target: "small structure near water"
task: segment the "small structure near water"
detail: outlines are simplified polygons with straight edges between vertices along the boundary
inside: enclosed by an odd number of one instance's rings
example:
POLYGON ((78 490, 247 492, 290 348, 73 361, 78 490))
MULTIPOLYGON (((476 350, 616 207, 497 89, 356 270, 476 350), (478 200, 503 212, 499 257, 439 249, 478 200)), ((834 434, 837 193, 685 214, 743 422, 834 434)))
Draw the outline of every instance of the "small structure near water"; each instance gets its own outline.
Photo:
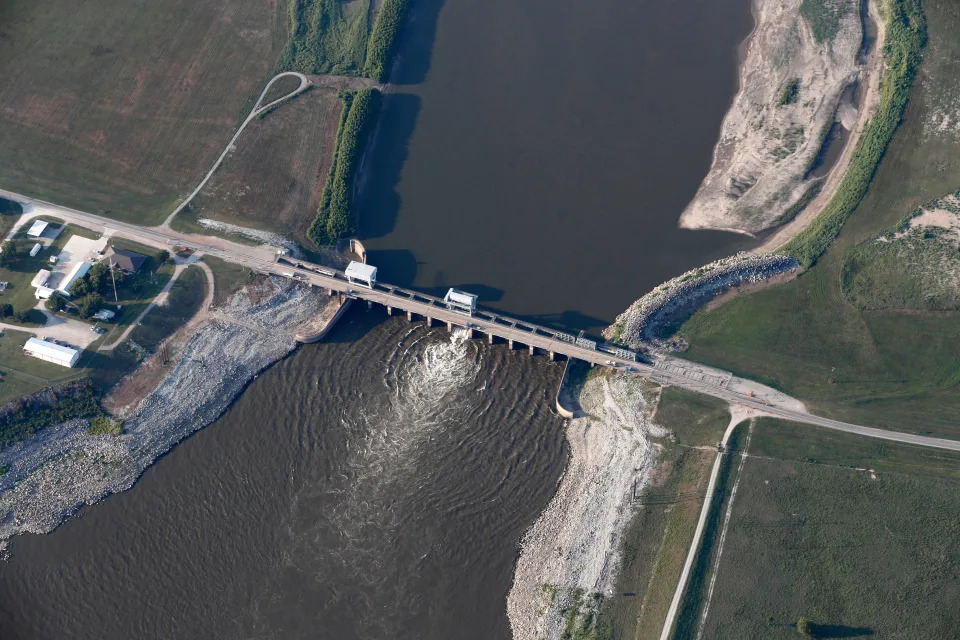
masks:
POLYGON ((477 297, 476 295, 450 288, 444 297, 444 301, 450 310, 470 316, 472 316, 476 308, 477 297))
POLYGON ((351 261, 345 270, 344 275, 351 284, 356 284, 367 288, 372 289, 376 283, 377 273, 377 267, 356 261, 351 261))

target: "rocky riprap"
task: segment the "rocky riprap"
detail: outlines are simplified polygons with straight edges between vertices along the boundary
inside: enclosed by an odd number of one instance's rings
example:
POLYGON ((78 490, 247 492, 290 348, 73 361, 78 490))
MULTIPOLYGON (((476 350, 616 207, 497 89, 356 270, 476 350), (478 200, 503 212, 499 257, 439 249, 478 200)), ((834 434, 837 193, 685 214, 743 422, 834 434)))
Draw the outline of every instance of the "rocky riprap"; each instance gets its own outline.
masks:
POLYGON ((659 346, 667 331, 709 301, 739 285, 758 282, 797 269, 800 265, 794 257, 783 255, 756 255, 742 252, 685 273, 660 285, 638 300, 616 319, 615 324, 604 331, 605 337, 635 349, 640 349, 646 346, 659 346))
POLYGON ((125 417, 126 434, 119 436, 90 435, 87 420, 77 420, 43 429, 27 439, 0 451, 0 467, 9 465, 9 470, 0 479, 0 541, 22 532, 43 533, 51 531, 79 508, 131 487, 147 467, 187 436, 217 419, 257 374, 295 349, 294 330, 325 309, 330 299, 317 291, 276 277, 243 289, 230 299, 217 318, 202 323, 184 346, 178 363, 161 384, 125 417))

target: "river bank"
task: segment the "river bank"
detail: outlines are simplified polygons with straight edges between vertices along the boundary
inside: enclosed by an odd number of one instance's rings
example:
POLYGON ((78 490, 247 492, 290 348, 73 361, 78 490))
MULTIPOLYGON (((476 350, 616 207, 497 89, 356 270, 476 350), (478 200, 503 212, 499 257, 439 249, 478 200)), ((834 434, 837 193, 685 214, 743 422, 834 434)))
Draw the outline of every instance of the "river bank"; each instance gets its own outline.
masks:
POLYGON ((568 421, 566 435, 570 450, 570 459, 555 496, 537 521, 524 536, 512 586, 507 599, 507 608, 514 640, 569 637, 563 633, 575 630, 589 638, 603 599, 612 595, 620 561, 623 534, 632 515, 631 501, 649 479, 655 458, 655 449, 650 439, 666 433, 652 421, 653 405, 644 396, 644 383, 631 377, 594 370, 587 378, 579 392, 579 401, 586 415, 568 421))
MULTIPOLYGON (((864 40, 864 18, 854 0, 806 2, 799 0, 754 0, 755 27, 746 44, 740 71, 740 88, 724 119, 709 172, 679 220, 682 227, 693 229, 720 229, 754 234, 789 221, 800 208, 811 212, 803 219, 812 219, 834 191, 877 101, 882 60, 883 30, 875 44, 864 40), (848 132, 843 154, 837 159, 827 181, 811 169, 827 155, 825 145, 835 124, 848 132), (818 190, 824 193, 814 206, 807 205, 818 190)), ((869 19, 879 23, 875 2, 870 3, 869 19)))
MULTIPOLYGON (((331 317, 338 306, 318 291, 276 278, 263 278, 236 292, 217 312, 190 326, 190 334, 178 350, 176 361, 163 378, 137 402, 121 401, 108 397, 104 404, 113 407, 115 416, 125 420, 125 434, 118 436, 89 435, 86 420, 77 420, 45 428, 35 435, 0 452, 0 466, 9 465, 9 470, 0 479, 0 544, 20 533, 47 533, 84 506, 131 487, 148 466, 182 440, 218 418, 256 375, 297 348, 294 334, 306 325, 315 331, 317 316, 331 317)), ((135 373, 125 382, 144 391, 135 373)), ((122 384, 115 393, 124 393, 122 384)))

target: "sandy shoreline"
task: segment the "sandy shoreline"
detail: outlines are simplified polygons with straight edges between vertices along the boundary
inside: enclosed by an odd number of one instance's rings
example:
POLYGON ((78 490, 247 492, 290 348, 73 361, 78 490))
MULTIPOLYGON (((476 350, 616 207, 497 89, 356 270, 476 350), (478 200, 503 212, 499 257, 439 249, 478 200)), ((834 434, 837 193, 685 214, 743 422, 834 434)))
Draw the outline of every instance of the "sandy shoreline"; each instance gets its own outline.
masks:
MULTIPOLYGON (((739 86, 723 121, 709 172, 680 218, 681 228, 727 230, 751 235, 776 226, 781 218, 812 189, 824 181, 807 173, 818 156, 825 134, 838 115, 857 108, 846 103, 845 90, 875 64, 880 46, 874 46, 864 65, 856 61, 862 38, 861 19, 852 0, 838 0, 847 3, 846 11, 839 16, 837 32, 822 42, 800 12, 801 0, 754 0, 751 7, 755 27, 740 47, 739 86), (786 86, 797 81, 799 89, 791 101, 781 101, 786 86)), ((863 107, 870 106, 869 90, 863 107)), ((836 168, 843 174, 842 158, 836 168)))

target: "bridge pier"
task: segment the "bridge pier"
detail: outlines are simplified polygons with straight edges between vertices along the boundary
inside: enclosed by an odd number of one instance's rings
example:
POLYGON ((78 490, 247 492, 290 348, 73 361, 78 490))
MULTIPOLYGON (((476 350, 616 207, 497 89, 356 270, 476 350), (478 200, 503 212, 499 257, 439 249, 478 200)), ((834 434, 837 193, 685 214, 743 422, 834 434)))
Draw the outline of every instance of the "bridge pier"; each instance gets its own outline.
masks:
POLYGON ((393 307, 388 305, 386 306, 386 310, 388 317, 389 317, 393 315, 393 307))
POLYGON ((447 320, 446 324, 448 331, 452 333, 453 329, 454 326, 452 322, 448 321, 447 320))
POLYGON ((491 333, 487 333, 488 344, 492 344, 491 345, 495 344, 495 336, 491 333))
POLYGON ((433 327, 435 322, 434 318, 428 316, 427 315, 426 320, 427 327, 433 327))
POLYGON ((552 361, 556 361, 557 359, 556 352, 555 352, 551 350, 551 351, 548 352, 549 360, 552 361))
POLYGON ((534 356, 536 352, 535 349, 536 348, 532 345, 528 345, 529 352, 531 356, 534 356))
POLYGON ((467 339, 471 339, 471 340, 476 338, 476 330, 472 328, 469 328, 466 330, 467 334, 467 339))
POLYGON ((409 311, 408 310, 406 314, 409 322, 413 322, 413 312, 409 311))
POLYGON ((509 350, 513 350, 515 348, 514 345, 514 340, 512 339, 508 339, 507 341, 509 350))

